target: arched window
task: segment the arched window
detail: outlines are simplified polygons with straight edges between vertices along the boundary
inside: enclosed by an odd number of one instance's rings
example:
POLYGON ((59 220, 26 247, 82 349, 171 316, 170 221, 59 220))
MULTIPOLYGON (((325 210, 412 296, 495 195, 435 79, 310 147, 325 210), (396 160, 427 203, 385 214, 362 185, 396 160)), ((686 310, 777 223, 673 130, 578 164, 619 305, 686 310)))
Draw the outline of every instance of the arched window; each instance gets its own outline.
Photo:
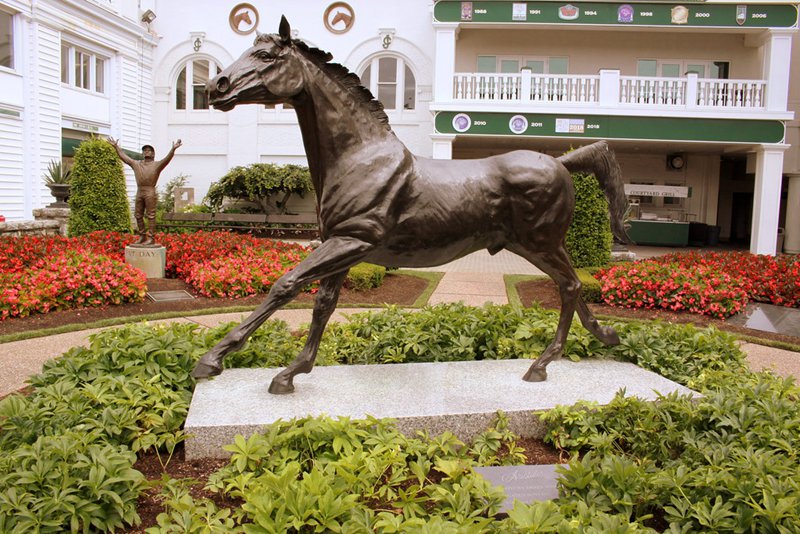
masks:
POLYGON ((364 69, 360 76, 362 84, 369 89, 383 105, 386 110, 414 110, 416 105, 416 81, 413 72, 403 59, 395 56, 380 56, 372 59, 364 69))
POLYGON ((206 90, 206 82, 213 78, 223 69, 216 63, 207 59, 201 59, 197 58, 189 61, 180 72, 177 78, 175 89, 175 108, 179 110, 193 109, 194 110, 201 110, 209 108, 208 96, 206 90))

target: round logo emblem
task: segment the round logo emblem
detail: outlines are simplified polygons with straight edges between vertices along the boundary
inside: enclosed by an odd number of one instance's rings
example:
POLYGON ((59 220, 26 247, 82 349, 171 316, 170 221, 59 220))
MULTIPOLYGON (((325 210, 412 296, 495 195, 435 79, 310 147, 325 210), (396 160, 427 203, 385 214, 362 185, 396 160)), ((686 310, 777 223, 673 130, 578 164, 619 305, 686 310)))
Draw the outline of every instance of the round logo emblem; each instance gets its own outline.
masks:
POLYGON ((471 119, 468 114, 460 113, 453 118, 452 123, 454 130, 460 133, 467 131, 471 126, 471 119))
POLYGON ((509 127, 512 132, 516 134, 524 133, 527 129, 529 124, 527 118, 522 115, 514 115, 509 121, 509 127))
POLYGON ((231 11, 229 17, 229 24, 233 31, 241 35, 246 35, 251 33, 256 30, 259 20, 258 12, 255 7, 247 3, 242 3, 235 6, 231 11))
POLYGON ((354 23, 355 15, 353 8, 345 2, 335 2, 328 6, 324 13, 323 21, 326 28, 331 32, 337 34, 343 34, 350 30, 354 23))

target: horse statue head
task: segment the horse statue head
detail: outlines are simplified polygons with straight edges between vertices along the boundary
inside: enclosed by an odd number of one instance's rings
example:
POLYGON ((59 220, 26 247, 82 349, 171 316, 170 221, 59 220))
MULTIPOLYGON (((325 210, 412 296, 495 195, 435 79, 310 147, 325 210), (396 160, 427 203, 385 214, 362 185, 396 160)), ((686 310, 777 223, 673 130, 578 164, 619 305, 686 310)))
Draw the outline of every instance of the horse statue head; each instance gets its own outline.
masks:
MULTIPOLYGON (((258 34, 252 47, 244 52, 240 58, 207 83, 211 106, 222 111, 228 111, 237 105, 254 103, 263 104, 273 104, 290 102, 302 93, 305 81, 302 63, 295 52, 297 48, 312 50, 303 42, 291 39, 291 27, 286 18, 282 17, 278 34, 258 34)), ((333 58, 330 54, 314 49, 326 62, 333 58)))

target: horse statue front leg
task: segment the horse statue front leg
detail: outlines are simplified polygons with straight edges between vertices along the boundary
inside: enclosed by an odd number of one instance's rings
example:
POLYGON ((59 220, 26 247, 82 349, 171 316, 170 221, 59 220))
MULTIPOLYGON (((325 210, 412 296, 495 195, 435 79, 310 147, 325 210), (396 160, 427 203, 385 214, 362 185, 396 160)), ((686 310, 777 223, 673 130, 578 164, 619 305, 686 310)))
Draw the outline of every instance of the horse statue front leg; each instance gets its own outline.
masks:
POLYGON ((295 375, 302 373, 309 373, 314 365, 323 332, 337 304, 340 291, 348 271, 344 271, 320 281, 320 288, 316 296, 310 329, 304 348, 296 358, 273 378, 268 391, 273 394, 287 394, 294 391, 293 379, 295 375))
MULTIPOLYGON (((265 301, 216 345, 200 358, 191 374, 194 378, 207 378, 221 374, 223 367, 223 360, 226 355, 240 349, 255 330, 277 310, 289 302, 307 285, 315 280, 338 276, 360 261, 367 253, 371 247, 368 243, 352 238, 336 238, 328 239, 292 270, 282 276, 272 287, 265 301)), ((335 293, 338 299, 338 289, 335 293)))

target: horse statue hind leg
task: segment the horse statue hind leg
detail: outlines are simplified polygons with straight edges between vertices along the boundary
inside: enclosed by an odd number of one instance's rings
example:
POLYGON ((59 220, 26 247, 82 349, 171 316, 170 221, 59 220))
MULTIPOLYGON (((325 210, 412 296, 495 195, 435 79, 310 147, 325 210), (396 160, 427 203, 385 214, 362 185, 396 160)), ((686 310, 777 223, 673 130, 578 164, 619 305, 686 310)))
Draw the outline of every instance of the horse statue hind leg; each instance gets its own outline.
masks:
MULTIPOLYGON (((553 249, 543 252, 537 247, 521 244, 508 248, 530 261, 554 280, 558 287, 561 301, 561 308, 559 321, 553 341, 535 361, 523 377, 524 380, 534 382, 543 381, 547 379, 546 366, 552 361, 558 359, 562 356, 569 329, 575 312, 586 329, 603 343, 610 346, 618 345, 621 341, 612 327, 600 325, 580 295, 581 283, 571 263, 564 241, 568 224, 560 230, 561 238, 553 249)), ((570 172, 585 172, 593 174, 598 180, 607 198, 609 204, 612 233, 618 242, 630 243, 622 222, 627 205, 622 184, 621 173, 616 159, 604 140, 566 154, 557 159, 570 172)))

